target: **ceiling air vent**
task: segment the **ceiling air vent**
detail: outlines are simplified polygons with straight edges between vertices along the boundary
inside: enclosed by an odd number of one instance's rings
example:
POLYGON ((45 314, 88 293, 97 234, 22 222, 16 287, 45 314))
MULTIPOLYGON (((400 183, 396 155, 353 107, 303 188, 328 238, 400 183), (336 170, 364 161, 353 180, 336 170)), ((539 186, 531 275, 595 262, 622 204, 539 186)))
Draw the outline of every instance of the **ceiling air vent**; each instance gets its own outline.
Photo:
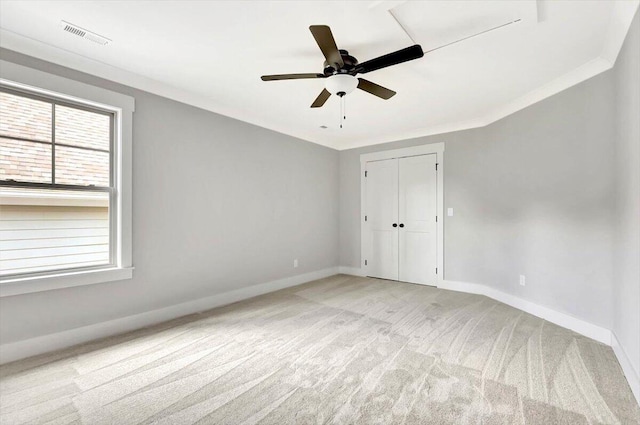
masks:
POLYGON ((61 26, 63 30, 70 33, 83 38, 101 45, 105 45, 111 42, 111 40, 98 34, 82 28, 70 23, 65 21, 61 21, 61 26))

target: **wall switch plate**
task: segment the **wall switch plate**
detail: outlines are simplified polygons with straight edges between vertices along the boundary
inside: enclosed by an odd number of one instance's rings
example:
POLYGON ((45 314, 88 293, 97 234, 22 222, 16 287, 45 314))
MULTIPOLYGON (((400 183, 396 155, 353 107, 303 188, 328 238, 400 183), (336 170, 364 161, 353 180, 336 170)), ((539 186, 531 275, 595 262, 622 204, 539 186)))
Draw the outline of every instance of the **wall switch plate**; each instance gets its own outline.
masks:
POLYGON ((524 275, 520 275, 519 278, 519 283, 521 286, 525 286, 526 284, 526 280, 524 275))
POLYGON ((296 268, 298 267, 298 259, 294 259, 293 263, 293 267, 296 268))
POLYGON ((454 215, 454 211, 453 208, 447 208, 447 214, 450 218, 451 217, 454 215))

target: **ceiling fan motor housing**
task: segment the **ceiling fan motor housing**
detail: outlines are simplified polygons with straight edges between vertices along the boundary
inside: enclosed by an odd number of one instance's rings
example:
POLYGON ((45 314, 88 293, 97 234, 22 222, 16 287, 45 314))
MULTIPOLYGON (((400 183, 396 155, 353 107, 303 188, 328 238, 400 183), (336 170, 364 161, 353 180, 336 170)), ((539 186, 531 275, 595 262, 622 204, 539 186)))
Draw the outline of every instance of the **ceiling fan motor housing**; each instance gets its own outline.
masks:
POLYGON ((344 65, 340 68, 336 68, 335 64, 331 64, 325 60, 324 63, 324 75, 328 77, 337 73, 342 73, 346 74, 351 73, 355 70, 355 68, 358 63, 356 58, 348 54, 348 50, 340 49, 339 51, 343 61, 344 65))

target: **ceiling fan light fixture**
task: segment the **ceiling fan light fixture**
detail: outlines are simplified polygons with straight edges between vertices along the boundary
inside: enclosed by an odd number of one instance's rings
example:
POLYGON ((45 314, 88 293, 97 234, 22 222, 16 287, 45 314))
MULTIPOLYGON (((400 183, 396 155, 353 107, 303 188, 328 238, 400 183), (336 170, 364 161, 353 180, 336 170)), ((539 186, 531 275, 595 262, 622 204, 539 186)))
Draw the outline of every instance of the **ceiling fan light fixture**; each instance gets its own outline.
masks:
POLYGON ((347 74, 337 74, 331 76, 327 78, 326 83, 326 89, 332 94, 340 95, 340 94, 344 95, 348 94, 352 92, 357 88, 358 84, 358 79, 354 76, 347 74))

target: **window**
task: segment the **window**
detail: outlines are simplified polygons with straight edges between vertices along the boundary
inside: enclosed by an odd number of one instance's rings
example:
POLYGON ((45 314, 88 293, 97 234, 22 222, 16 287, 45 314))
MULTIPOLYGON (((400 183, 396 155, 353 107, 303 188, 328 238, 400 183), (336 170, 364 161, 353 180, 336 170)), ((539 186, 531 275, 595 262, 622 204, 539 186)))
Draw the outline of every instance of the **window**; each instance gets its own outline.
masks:
POLYGON ((72 95, 76 93, 61 93, 12 81, 0 79, 0 296, 127 278, 131 278, 131 122, 134 101, 129 97, 15 65, 2 62, 2 72, 15 70, 15 76, 35 74, 37 82, 49 81, 52 88, 59 86, 91 96, 89 101, 72 95), (116 101, 117 107, 97 100, 116 101))
POLYGON ((110 208, 115 202, 111 162, 114 116, 111 112, 0 87, 0 248, 0 275, 17 275, 58 270, 114 265, 114 258, 110 236, 110 208))

